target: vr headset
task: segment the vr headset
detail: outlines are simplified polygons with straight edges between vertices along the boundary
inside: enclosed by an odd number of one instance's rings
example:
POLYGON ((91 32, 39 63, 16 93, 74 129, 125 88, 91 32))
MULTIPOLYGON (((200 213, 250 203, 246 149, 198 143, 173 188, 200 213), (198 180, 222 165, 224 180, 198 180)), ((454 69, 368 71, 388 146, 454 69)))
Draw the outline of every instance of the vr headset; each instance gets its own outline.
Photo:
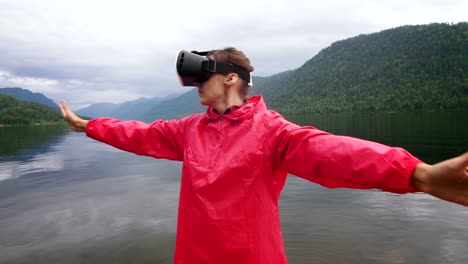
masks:
POLYGON ((239 77, 245 81, 250 85, 252 85, 251 77, 249 72, 233 64, 229 64, 221 63, 209 58, 210 52, 208 51, 201 52, 195 51, 188 52, 188 51, 183 50, 178 53, 176 64, 177 73, 182 86, 195 86, 195 83, 201 84, 209 79, 213 73, 218 73, 225 74, 233 72, 239 75, 239 77))

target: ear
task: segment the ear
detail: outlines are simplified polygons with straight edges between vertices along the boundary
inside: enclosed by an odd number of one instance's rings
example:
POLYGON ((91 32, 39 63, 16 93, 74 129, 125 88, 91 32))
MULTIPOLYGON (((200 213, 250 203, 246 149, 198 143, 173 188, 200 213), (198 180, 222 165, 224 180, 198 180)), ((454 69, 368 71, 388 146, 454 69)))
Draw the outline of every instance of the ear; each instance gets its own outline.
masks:
POLYGON ((235 73, 230 73, 226 76, 225 80, 225 84, 229 86, 234 84, 239 80, 239 76, 235 73))

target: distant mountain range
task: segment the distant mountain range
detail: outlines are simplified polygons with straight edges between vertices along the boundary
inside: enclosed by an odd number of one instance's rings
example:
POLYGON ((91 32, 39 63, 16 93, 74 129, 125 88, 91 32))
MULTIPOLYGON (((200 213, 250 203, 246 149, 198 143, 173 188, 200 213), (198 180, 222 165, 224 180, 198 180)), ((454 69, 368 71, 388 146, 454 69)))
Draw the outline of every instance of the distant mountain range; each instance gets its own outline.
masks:
MULTIPOLYGON (((362 35, 336 42, 321 51, 298 69, 286 71, 267 77, 254 77, 254 94, 262 94, 269 107, 284 114, 303 114, 341 112, 369 112, 382 111, 399 112, 459 110, 468 112, 468 22, 454 24, 435 24, 399 27, 372 34, 362 35)), ((140 99, 119 104, 105 103, 95 104, 75 112, 81 115, 91 117, 107 116, 123 119, 137 119, 149 122, 161 118, 167 119, 178 118, 197 112, 203 112, 206 108, 200 105, 196 88, 176 97, 140 99)), ((42 96, 20 88, 4 88, 0 91, 14 91, 17 97, 21 94, 24 101, 33 95, 37 99, 42 96)), ((51 107, 56 108, 56 104, 46 98, 51 107)))
POLYGON ((18 100, 28 102, 36 103, 47 106, 51 108, 58 109, 58 105, 49 98, 44 95, 40 93, 34 93, 26 89, 21 88, 17 87, 7 87, 5 88, 0 88, 0 94, 2 94, 10 96, 18 100))
MULTIPOLYGON (((82 109, 76 111, 77 114, 84 116, 96 118, 97 117, 111 117, 118 118, 123 120, 134 119, 150 122, 159 119, 167 119, 180 118, 190 114, 204 112, 207 108, 201 105, 199 99, 197 89, 193 88, 181 95, 175 96, 170 96, 162 98, 156 98, 140 99, 119 104, 107 103, 102 103, 94 104, 82 109)), ((253 76, 253 83, 261 83, 270 78, 268 77, 259 77, 253 76)))
POLYGON ((95 118, 100 117, 111 117, 120 119, 124 120, 133 119, 140 119, 139 117, 143 115, 161 102, 168 99, 173 97, 168 97, 166 98, 143 98, 135 100, 117 104, 118 103, 103 103, 93 104, 85 108, 76 111, 77 114, 83 116, 95 118))

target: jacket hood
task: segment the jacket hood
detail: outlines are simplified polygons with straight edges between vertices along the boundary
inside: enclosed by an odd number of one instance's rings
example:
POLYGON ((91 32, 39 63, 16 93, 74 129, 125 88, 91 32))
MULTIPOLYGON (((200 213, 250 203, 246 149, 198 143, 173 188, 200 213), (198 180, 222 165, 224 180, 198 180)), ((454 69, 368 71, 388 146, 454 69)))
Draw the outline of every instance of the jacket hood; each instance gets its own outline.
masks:
POLYGON ((229 112, 228 114, 221 115, 217 114, 211 106, 207 108, 206 114, 209 121, 213 121, 216 120, 222 116, 223 118, 227 118, 234 121, 241 120, 250 119, 254 114, 268 110, 262 96, 258 95, 254 95, 249 97, 246 103, 239 108, 229 112))

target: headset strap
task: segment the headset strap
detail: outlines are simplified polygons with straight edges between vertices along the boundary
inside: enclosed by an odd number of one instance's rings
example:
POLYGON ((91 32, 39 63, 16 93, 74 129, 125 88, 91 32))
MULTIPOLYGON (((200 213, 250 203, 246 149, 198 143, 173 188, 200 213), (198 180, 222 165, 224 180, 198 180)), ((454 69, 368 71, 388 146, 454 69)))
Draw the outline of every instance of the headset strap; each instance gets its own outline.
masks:
POLYGON ((251 77, 249 72, 233 64, 227 64, 219 62, 216 61, 208 57, 209 54, 213 53, 213 51, 202 51, 200 52, 196 51, 192 51, 190 52, 201 56, 205 56, 209 59, 206 61, 202 62, 202 70, 215 73, 221 73, 226 74, 232 72, 234 72, 238 74, 241 78, 242 79, 251 85, 252 85, 252 82, 251 77))
POLYGON ((237 73, 240 77, 242 79, 248 83, 252 82, 251 81, 250 77, 250 73, 243 69, 233 64, 226 64, 214 61, 214 70, 213 72, 226 74, 232 72, 233 72, 237 73))

